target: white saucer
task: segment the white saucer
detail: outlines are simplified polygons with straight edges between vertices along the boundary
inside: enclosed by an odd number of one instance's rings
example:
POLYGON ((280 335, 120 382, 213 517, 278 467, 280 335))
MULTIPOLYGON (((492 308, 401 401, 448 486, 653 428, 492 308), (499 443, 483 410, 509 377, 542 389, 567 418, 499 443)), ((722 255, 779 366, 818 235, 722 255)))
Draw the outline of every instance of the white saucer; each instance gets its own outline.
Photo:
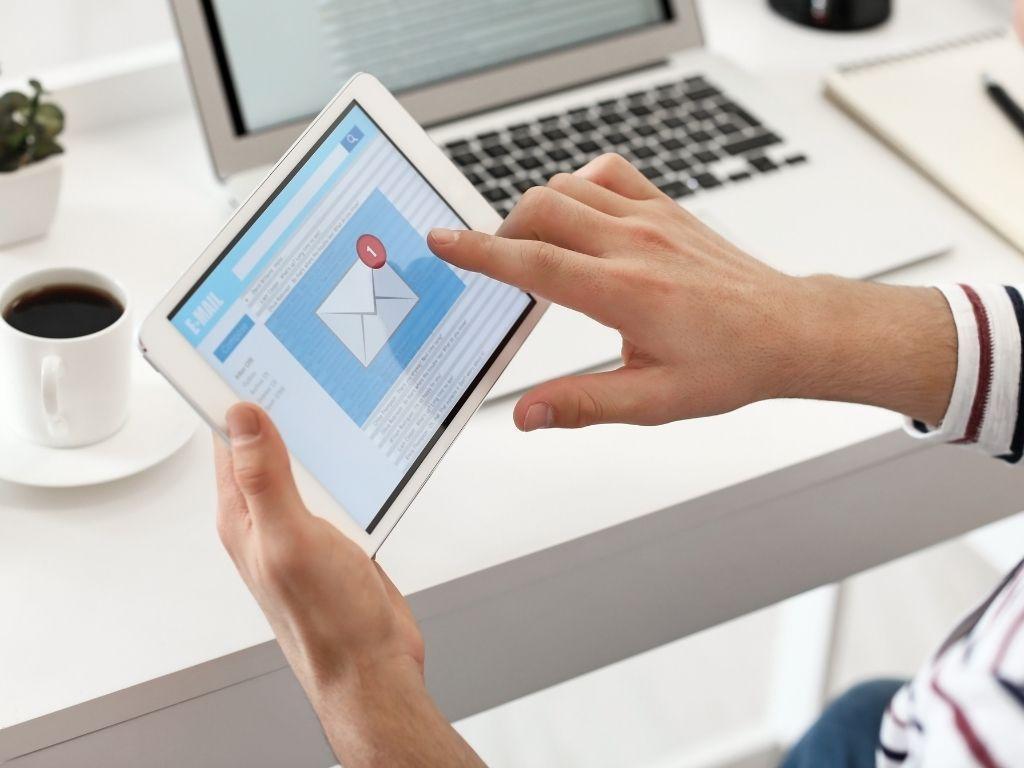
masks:
POLYGON ((194 433, 200 419, 169 385, 137 355, 133 367, 132 398, 126 423, 117 433, 98 443, 76 448, 50 448, 26 441, 9 434, 9 430, 0 428, 0 479, 38 487, 73 487, 104 483, 124 478, 147 469, 168 458, 184 445, 194 433))

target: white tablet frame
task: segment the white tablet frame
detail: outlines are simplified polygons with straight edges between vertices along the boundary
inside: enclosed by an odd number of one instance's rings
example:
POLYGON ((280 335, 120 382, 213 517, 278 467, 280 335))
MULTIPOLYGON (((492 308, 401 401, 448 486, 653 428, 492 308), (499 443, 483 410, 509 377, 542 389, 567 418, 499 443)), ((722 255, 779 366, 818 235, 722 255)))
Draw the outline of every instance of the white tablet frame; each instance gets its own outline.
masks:
MULTIPOLYGON (((218 234, 149 315, 140 329, 139 344, 145 357, 222 437, 226 437, 225 414, 240 398, 169 320, 169 316, 246 226, 353 101, 361 107, 470 228, 493 234, 502 219, 379 81, 362 72, 352 77, 298 138, 245 202, 238 208, 218 234)), ((534 304, 449 420, 369 535, 292 454, 292 466, 303 500, 313 512, 329 520, 370 554, 374 555, 446 452, 547 308, 547 302, 531 294, 534 304)))

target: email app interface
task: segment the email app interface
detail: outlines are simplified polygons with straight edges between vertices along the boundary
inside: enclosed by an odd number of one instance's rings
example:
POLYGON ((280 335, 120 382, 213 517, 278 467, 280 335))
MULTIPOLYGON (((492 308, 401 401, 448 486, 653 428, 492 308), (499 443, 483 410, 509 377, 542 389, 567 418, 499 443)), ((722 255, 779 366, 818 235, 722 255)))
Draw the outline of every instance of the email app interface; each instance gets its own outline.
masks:
POLYGON ((371 530, 436 436, 446 419, 532 304, 522 291, 441 262, 428 249, 425 238, 431 227, 465 228, 463 223, 358 105, 353 105, 305 162, 171 315, 171 322, 243 399, 258 403, 270 413, 296 456, 365 529, 371 530))

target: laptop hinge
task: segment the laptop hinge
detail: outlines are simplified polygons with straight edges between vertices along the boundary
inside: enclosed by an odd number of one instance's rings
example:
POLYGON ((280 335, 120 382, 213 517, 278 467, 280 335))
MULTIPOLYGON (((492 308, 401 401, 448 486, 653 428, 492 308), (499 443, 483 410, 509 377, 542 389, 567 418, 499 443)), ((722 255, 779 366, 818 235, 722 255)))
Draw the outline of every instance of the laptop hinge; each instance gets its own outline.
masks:
POLYGON ((622 77, 658 69, 667 66, 668 58, 587 80, 580 81, 564 87, 538 92, 526 97, 496 104, 480 109, 448 117, 442 120, 424 124, 423 128, 427 130, 504 109, 531 102, 535 100, 552 96, 622 77))

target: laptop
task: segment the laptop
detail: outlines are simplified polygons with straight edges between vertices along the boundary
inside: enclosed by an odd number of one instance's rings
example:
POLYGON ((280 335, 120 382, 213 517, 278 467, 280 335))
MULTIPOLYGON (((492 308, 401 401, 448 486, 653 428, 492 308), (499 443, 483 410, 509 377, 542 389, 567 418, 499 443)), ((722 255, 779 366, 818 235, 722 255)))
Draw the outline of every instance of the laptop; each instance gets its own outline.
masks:
MULTIPOLYGON (((945 251, 951 239, 913 199, 921 181, 869 144, 845 147, 822 136, 817 123, 779 99, 762 81, 704 48, 695 0, 419 0, 171 0, 212 163, 237 198, 242 200, 334 92, 355 70, 372 72, 392 90, 499 213, 506 214, 525 190, 605 152, 620 152, 663 191, 753 255, 794 275, 825 272, 862 279, 945 251)), ((494 389, 492 397, 518 392, 547 378, 613 364, 620 351, 619 335, 568 309, 552 307, 494 389)))

